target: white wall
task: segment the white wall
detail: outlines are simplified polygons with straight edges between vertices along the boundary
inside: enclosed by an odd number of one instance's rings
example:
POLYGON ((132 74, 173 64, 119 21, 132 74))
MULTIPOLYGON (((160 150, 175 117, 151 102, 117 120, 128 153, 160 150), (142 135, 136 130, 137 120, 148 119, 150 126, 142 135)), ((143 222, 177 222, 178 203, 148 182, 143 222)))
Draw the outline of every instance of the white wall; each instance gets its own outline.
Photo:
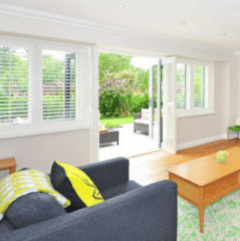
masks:
MULTIPOLYGON (((88 129, 82 130, 66 132, 47 134, 32 136, 24 137, 12 138, 5 140, 0 140, 0 158, 11 157, 15 157, 17 165, 17 169, 22 169, 20 168, 27 167, 43 171, 49 173, 51 169, 51 166, 54 160, 66 162, 75 166, 79 166, 85 164, 89 162, 89 152, 86 150, 89 150, 89 131, 88 129)), ((0 173, 0 177, 4 174, 0 173)))
POLYGON ((212 141, 220 139, 227 136, 223 136, 227 134, 227 128, 229 120, 229 114, 231 117, 231 122, 235 122, 236 116, 236 106, 238 105, 237 100, 234 96, 237 96, 237 82, 232 79, 227 78, 226 73, 228 73, 228 64, 226 63, 216 62, 214 70, 215 74, 215 113, 206 115, 178 118, 177 123, 177 139, 178 149, 196 144, 204 143, 207 141, 212 141), (229 108, 229 103, 230 101, 235 108, 229 108), (228 92, 228 82, 230 85, 230 92, 228 92))
MULTIPOLYGON (((156 36, 131 32, 113 28, 94 26, 90 24, 84 24, 76 20, 70 19, 52 15, 44 15, 28 12, 2 10, 0 5, 0 35, 29 36, 36 38, 45 38, 77 43, 84 42, 93 44, 97 44, 100 48, 109 48, 135 52, 144 54, 148 54, 161 57, 173 55, 205 60, 222 61, 216 65, 217 80, 215 101, 216 105, 216 114, 212 115, 197 117, 182 118, 178 120, 178 134, 177 143, 183 145, 200 139, 204 139, 225 134, 226 127, 235 120, 238 95, 238 66, 231 51, 218 48, 204 44, 199 44, 192 42, 173 39, 167 39, 156 36), (223 95, 226 90, 228 95, 223 95)), ((75 164, 87 163, 90 151, 89 138, 88 140, 89 132, 84 130, 74 133, 63 133, 21 138, 16 140, 12 139, 0 141, 1 148, 0 159, 3 155, 2 151, 9 152, 16 157, 20 168, 26 165, 48 171, 51 163, 53 159, 72 160, 75 164), (65 145, 71 146, 70 152, 65 145), (75 163, 76 160, 80 163, 75 163)))

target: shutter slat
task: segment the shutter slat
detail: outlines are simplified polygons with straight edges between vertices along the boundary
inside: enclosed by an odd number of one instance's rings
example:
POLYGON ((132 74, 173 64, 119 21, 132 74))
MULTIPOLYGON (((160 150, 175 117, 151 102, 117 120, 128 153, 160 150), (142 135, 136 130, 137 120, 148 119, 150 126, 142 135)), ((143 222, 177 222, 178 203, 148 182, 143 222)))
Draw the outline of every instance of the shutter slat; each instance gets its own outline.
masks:
POLYGON ((177 64, 177 70, 176 68, 177 73, 176 78, 176 109, 181 110, 186 110, 187 104, 186 105, 187 91, 186 93, 187 87, 187 75, 186 77, 187 70, 187 66, 184 64, 177 64))
POLYGON ((29 85, 29 79, 31 75, 31 65, 29 62, 32 53, 30 49, 26 48, 19 47, 8 45, 10 46, 4 46, 0 45, 0 126, 3 127, 5 126, 7 120, 10 126, 12 125, 16 125, 16 121, 19 125, 27 123, 26 122, 30 123, 29 113, 31 109, 31 105, 28 103, 31 96, 31 89, 29 85))
POLYGON ((176 153, 176 99, 176 58, 168 58, 164 60, 164 79, 163 83, 164 85, 163 90, 164 88, 164 93, 163 98, 164 96, 163 107, 163 121, 164 125, 163 138, 163 149, 172 153, 176 153))
POLYGON ((194 97, 193 98, 194 104, 194 108, 199 109, 204 109, 205 107, 205 67, 202 65, 195 65, 194 68, 194 88, 193 93, 194 97))
POLYGON ((42 70, 42 92, 43 120, 48 122, 48 119, 61 120, 64 116, 64 120, 71 120, 73 115, 75 119, 76 107, 75 109, 76 93, 75 82, 76 77, 75 68, 76 58, 76 54, 68 52, 51 50, 43 50, 42 55, 42 60, 44 64, 44 68, 42 70))

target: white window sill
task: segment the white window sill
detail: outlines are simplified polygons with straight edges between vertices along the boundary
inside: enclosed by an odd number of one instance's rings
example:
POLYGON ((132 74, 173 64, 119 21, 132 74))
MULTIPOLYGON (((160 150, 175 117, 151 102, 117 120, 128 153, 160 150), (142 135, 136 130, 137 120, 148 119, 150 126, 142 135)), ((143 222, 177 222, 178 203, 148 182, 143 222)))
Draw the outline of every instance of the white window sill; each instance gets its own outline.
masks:
POLYGON ((216 114, 216 112, 211 110, 207 110, 206 109, 202 110, 177 110, 176 113, 176 117, 179 118, 189 117, 200 116, 209 115, 216 114))
POLYGON ((5 139, 21 137, 32 136, 40 135, 45 134, 59 133, 64 132, 77 130, 81 130, 89 128, 89 124, 86 122, 82 122, 81 124, 79 123, 71 123, 60 125, 56 125, 54 128, 52 125, 48 126, 46 125, 38 126, 34 126, 30 124, 14 126, 3 128, 0 129, 0 139, 5 139))

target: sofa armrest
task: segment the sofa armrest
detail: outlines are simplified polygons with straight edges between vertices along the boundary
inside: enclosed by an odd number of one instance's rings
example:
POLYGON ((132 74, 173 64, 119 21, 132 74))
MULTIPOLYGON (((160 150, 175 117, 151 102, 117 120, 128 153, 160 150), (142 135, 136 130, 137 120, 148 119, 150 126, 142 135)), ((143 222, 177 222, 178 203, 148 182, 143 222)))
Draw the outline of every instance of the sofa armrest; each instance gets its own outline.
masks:
POLYGON ((170 180, 166 180, 143 187, 108 200, 103 203, 87 208, 82 209, 65 215, 61 216, 17 230, 10 232, 4 239, 0 239, 2 241, 65 241, 67 240, 76 241, 82 240, 87 241, 107 241, 111 240, 118 241, 177 241, 177 185, 170 180))
POLYGON ((100 191, 102 191, 126 182, 129 180, 129 160, 123 157, 119 157, 117 158, 116 158, 100 162, 90 164, 79 167, 80 168, 85 172, 87 173, 97 186, 100 191))

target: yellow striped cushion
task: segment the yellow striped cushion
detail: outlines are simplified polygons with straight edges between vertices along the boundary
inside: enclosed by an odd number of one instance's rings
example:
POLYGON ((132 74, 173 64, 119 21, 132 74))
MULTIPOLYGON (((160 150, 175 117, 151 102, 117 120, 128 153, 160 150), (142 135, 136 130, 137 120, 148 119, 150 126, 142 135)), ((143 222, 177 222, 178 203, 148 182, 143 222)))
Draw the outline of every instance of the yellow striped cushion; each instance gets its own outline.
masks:
POLYGON ((16 199, 29 193, 39 192, 48 193, 54 198, 64 207, 70 206, 71 202, 57 191, 53 189, 50 179, 46 174, 39 171, 33 170, 21 170, 10 175, 3 179, 0 183, 0 220, 2 220, 5 213, 12 202, 16 200, 16 199))

